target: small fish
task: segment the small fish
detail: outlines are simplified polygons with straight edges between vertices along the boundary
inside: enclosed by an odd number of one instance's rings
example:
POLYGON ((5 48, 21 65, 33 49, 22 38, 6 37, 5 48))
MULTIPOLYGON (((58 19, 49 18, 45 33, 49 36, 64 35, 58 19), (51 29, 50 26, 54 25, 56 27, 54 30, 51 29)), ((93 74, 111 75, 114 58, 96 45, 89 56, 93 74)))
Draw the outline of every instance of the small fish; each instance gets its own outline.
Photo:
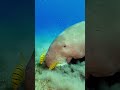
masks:
POLYGON ((58 64, 60 63, 57 61, 53 63, 52 63, 49 68, 49 70, 50 70, 54 69, 57 65, 58 64))
POLYGON ((40 56, 40 64, 43 64, 44 60, 45 62, 46 50, 44 50, 44 51, 40 56))
MULTIPOLYGON (((25 74, 25 67, 24 63, 20 63, 22 64, 18 64, 15 69, 13 73, 12 74, 12 86, 14 90, 17 90, 21 85, 24 80, 25 74)), ((25 59, 22 53, 20 53, 20 59, 24 60, 25 59)))
POLYGON ((24 68, 22 64, 21 64, 17 66, 16 67, 16 68, 12 75, 12 85, 14 90, 17 90, 20 86, 24 79, 24 68))

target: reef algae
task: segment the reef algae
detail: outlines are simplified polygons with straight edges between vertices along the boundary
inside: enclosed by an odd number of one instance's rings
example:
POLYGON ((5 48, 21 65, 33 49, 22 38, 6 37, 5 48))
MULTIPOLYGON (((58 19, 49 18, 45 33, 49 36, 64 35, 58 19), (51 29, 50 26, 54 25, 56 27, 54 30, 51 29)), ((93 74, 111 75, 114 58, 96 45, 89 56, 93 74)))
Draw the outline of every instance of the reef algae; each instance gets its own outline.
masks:
POLYGON ((74 64, 70 64, 62 66, 57 67, 53 70, 49 70, 46 66, 45 63, 41 65, 40 64, 36 62, 35 67, 35 90, 85 90, 85 62, 74 64))

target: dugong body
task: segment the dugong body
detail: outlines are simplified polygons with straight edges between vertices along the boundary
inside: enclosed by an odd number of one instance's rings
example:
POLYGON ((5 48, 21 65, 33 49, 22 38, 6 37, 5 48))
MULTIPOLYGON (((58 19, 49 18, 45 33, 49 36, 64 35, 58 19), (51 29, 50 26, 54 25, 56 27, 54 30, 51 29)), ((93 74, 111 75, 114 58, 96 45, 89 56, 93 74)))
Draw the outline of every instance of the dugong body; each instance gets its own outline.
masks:
POLYGON ((66 60, 68 64, 70 62, 72 58, 76 59, 81 58, 85 56, 85 22, 83 21, 81 22, 80 22, 71 26, 63 31, 53 42, 50 46, 49 48, 45 59, 46 63, 47 66, 50 67, 50 65, 56 61, 58 61, 62 63, 62 62, 66 62, 66 60))
POLYGON ((32 54, 32 55, 26 67, 25 74, 25 90, 34 90, 35 86, 35 82, 34 84, 35 80, 35 73, 34 75, 35 71, 34 69, 35 61, 35 50, 32 54))
POLYGON ((119 36, 120 39, 120 37, 119 33, 114 32, 100 31, 93 31, 94 34, 91 35, 89 41, 87 41, 86 48, 86 74, 90 74, 96 77, 101 77, 110 76, 116 73, 116 72, 120 72, 120 45, 119 40, 117 40, 119 36))
POLYGON ((120 11, 118 7, 120 7, 119 2, 120 4, 120 1, 117 1, 117 0, 113 3, 111 0, 108 5, 108 1, 93 0, 92 4, 90 0, 87 0, 86 8, 87 10, 86 17, 87 15, 87 22, 88 20, 86 27, 86 50, 87 52, 85 53, 86 57, 86 74, 90 74, 96 77, 99 77, 110 76, 120 71, 120 20, 119 15, 120 17, 120 11), (115 14, 116 13, 118 14, 115 14))

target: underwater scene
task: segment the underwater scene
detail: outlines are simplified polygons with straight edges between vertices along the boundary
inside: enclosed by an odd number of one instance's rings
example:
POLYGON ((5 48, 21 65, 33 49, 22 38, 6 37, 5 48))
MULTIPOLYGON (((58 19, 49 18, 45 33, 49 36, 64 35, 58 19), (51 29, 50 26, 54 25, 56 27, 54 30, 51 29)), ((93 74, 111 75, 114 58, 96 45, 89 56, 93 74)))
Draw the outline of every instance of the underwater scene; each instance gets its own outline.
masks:
MULTIPOLYGON (((29 89, 25 89, 25 87, 29 84, 26 82, 30 81, 28 82, 32 81, 27 79, 29 78, 26 78, 31 75, 29 74, 28 76, 27 71, 28 65, 31 60, 31 55, 32 57, 32 61, 34 61, 34 56, 32 54, 34 50, 33 44, 35 43, 28 39, 31 39, 30 35, 31 36, 32 36, 31 32, 34 33, 31 31, 30 30, 28 34, 27 32, 27 36, 24 32, 24 28, 22 32, 22 30, 15 32, 13 28, 14 33, 12 31, 8 34, 10 34, 9 40, 10 39, 12 38, 11 43, 8 39, 8 42, 4 42, 9 44, 2 45, 5 43, 3 42, 1 46, 2 46, 0 49, 1 50, 0 55, 0 90, 31 90, 29 89), (16 37, 17 32, 20 34, 17 36, 16 37), (13 40, 15 34, 15 37, 17 38, 14 39, 13 40)), ((33 65, 30 66, 29 71, 32 68, 34 68, 34 62, 33 65)), ((4 36, 7 37, 7 35, 4 36)), ((35 71, 33 70, 32 70, 33 72, 35 71)), ((5 37, 4 39, 6 39, 5 37)), ((31 71, 30 73, 32 73, 31 71)))
MULTIPOLYGON (((0 90, 32 90, 30 89, 24 88, 28 86, 27 82, 29 81, 30 82, 27 77, 29 76, 26 71, 28 71, 28 62, 31 61, 31 55, 34 59, 34 55, 33 57, 32 54, 34 50, 34 41, 35 37, 34 32, 35 34, 34 27, 34 14, 32 4, 35 4, 30 0, 21 0, 17 1, 13 0, 12 1, 6 0, 8 1, 1 1, 0 6, 2 8, 0 16, 0 24, 1 22, 0 29, 0 42, 1 40, 0 49, 0 90)), ((34 62, 33 64, 29 69, 34 68, 34 62)), ((31 87, 30 85, 29 83, 29 87, 31 87)), ((32 82, 33 84, 35 83, 33 82, 32 82)), ((30 72, 32 73, 31 70, 30 72)), ((32 71, 34 71, 33 69, 32 71)))
POLYGON ((39 0, 35 0, 35 90, 85 90, 85 0, 39 0))
MULTIPOLYGON (((15 42, 13 43, 6 44, 8 45, 13 44, 13 46, 7 47, 6 45, 4 46, 2 47, 0 54, 0 90, 32 90, 30 89, 25 88, 28 87, 28 82, 29 82, 33 81, 32 82, 34 85, 33 79, 30 79, 27 78, 32 75, 32 76, 34 79, 34 76, 32 72, 34 72, 33 67, 34 69, 34 62, 32 62, 32 65, 27 65, 29 64, 28 62, 32 61, 30 60, 34 61, 34 56, 32 54, 34 50, 34 48, 32 44, 31 45, 31 41, 28 41, 28 37, 30 39, 29 35, 27 38, 19 36, 17 37, 24 39, 22 40, 17 43, 16 44, 16 40, 18 40, 18 38, 11 40, 15 42), (29 75, 28 71, 29 70, 31 70, 29 75), (28 67, 29 66, 30 66, 29 68, 28 70, 28 67), (5 47, 5 49, 3 48, 4 47, 5 47), (32 71, 31 69, 32 67, 32 71)), ((26 34, 23 33, 21 34, 26 36, 26 34)), ((10 36, 9 38, 11 38, 10 36)), ((30 85, 29 87, 31 87, 30 85)), ((12 34, 13 36, 13 33, 12 34)))

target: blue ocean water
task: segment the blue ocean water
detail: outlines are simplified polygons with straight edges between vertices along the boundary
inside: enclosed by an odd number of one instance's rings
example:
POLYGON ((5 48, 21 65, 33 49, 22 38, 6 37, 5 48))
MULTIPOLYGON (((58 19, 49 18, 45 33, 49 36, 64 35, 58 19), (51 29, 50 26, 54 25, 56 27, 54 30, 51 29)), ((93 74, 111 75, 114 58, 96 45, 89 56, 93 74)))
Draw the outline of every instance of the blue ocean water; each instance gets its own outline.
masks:
POLYGON ((60 34, 64 29, 78 22, 85 20, 85 0, 35 0, 35 46, 36 52, 41 53, 43 51, 43 47, 44 49, 48 49, 49 46, 56 36, 60 34))

